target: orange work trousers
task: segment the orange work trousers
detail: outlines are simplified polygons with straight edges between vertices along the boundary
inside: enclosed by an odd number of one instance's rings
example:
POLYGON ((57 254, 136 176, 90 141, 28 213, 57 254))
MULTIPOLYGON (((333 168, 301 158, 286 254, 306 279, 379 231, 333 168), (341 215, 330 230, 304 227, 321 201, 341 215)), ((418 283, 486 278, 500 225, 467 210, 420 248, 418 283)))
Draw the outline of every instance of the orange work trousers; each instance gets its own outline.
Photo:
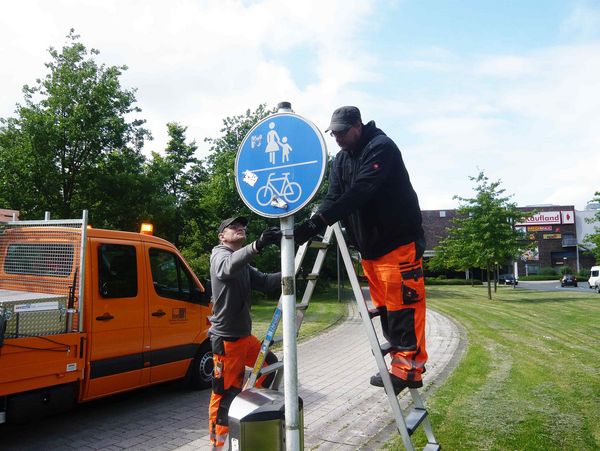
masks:
POLYGON ((380 316, 384 337, 394 348, 391 354, 391 373, 404 380, 411 381, 421 381, 427 359, 425 340, 426 299, 421 255, 418 255, 416 243, 413 242, 399 247, 379 258, 372 260, 363 260, 362 265, 368 281, 372 300, 374 305, 380 312, 380 316))
MULTIPOLYGON (((217 450, 223 447, 229 430, 228 425, 228 413, 232 400, 241 392, 246 366, 253 367, 260 350, 261 343, 254 335, 238 338, 228 338, 212 335, 211 342, 214 362, 212 392, 209 407, 209 431, 210 439, 213 449, 217 450)), ((257 385, 263 387, 269 386, 274 377, 273 373, 258 379, 257 385)), ((273 353, 269 352, 266 357, 265 365, 276 362, 277 358, 273 353)))

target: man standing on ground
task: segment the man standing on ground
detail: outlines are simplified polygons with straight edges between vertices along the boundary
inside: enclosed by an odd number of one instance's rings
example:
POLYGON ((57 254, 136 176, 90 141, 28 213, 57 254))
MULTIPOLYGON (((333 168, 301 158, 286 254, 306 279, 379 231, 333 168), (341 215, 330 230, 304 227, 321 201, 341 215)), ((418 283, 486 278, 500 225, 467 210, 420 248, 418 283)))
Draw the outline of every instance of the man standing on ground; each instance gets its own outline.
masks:
MULTIPOLYGON (((296 241, 301 244, 322 231, 325 227, 341 220, 345 226, 349 239, 361 253, 363 269, 368 280, 373 303, 379 311, 384 336, 392 346, 391 378, 396 394, 406 387, 417 388, 422 386, 422 375, 427 357, 425 345, 425 317, 426 305, 422 261, 425 245, 421 214, 417 196, 412 186, 400 152, 396 144, 371 122, 363 125, 359 109, 350 105, 335 109, 328 129, 342 150, 336 155, 330 174, 328 193, 316 214, 294 230, 296 241)), ((383 386, 381 375, 375 374, 370 381, 372 385, 383 386)))
MULTIPOLYGON (((209 331, 214 359, 213 385, 209 409, 209 428, 210 440, 214 450, 222 449, 228 433, 228 413, 231 402, 241 390, 246 366, 253 366, 262 344, 251 332, 252 323, 250 314, 251 290, 267 292, 277 292, 281 287, 281 273, 265 274, 250 265, 251 260, 266 246, 280 243, 281 231, 275 228, 265 230, 257 241, 245 246, 247 219, 243 217, 234 217, 223 220, 218 229, 219 244, 213 248, 210 260, 210 271, 213 300, 213 314, 210 318, 211 326, 209 331)), ((258 385, 268 386, 274 374, 258 379, 258 385)), ((267 363, 273 363, 278 359, 270 352, 266 357, 267 363)))

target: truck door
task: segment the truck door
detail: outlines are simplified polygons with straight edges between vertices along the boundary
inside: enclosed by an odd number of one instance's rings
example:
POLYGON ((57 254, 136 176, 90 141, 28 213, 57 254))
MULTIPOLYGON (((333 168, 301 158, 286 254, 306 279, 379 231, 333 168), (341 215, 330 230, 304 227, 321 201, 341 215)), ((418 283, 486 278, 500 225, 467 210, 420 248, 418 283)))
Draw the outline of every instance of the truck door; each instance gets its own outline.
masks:
POLYGON ((91 242, 89 257, 93 261, 87 266, 92 268, 92 295, 90 349, 89 383, 86 395, 87 399, 140 386, 144 367, 143 348, 146 311, 146 291, 144 287, 143 256, 143 248, 141 242, 93 238, 91 242))
POLYGON ((206 326, 201 324, 201 307, 198 301, 191 301, 199 298, 199 289, 183 261, 172 249, 164 248, 154 244, 146 244, 147 254, 150 264, 150 272, 147 276, 150 281, 148 297, 149 303, 149 319, 151 358, 151 382, 158 382, 184 376, 190 363, 199 346, 198 339, 201 331, 205 330, 206 326))

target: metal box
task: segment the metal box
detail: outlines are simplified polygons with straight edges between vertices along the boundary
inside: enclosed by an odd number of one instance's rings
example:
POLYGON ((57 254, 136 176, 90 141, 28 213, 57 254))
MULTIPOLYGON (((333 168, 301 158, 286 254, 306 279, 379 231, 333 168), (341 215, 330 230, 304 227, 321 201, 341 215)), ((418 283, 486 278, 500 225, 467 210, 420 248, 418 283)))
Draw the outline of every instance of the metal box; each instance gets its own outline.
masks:
MULTIPOLYGON (((229 411, 229 451, 279 451, 285 449, 285 405, 283 393, 268 389, 254 387, 239 394, 232 402, 229 411)), ((303 407, 302 399, 298 398, 299 414, 300 449, 303 449, 303 407)))
POLYGON ((67 297, 55 294, 38 293, 0 289, 0 314, 7 320, 5 338, 16 338, 20 337, 58 334, 66 332, 66 319, 67 297))

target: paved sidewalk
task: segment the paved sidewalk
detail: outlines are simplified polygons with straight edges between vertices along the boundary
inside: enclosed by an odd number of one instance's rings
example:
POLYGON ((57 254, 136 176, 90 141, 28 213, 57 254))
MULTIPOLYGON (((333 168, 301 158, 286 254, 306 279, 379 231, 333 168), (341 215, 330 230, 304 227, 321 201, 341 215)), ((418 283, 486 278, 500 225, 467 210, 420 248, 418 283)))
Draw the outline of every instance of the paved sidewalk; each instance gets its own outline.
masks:
MULTIPOLYGON (((309 450, 354 450, 367 446, 372 449, 373 437, 378 437, 378 441, 385 440, 392 434, 397 433, 388 400, 383 389, 371 386, 369 382, 370 376, 377 372, 377 367, 355 302, 350 302, 348 318, 343 323, 320 335, 298 345, 299 395, 304 401, 304 449, 309 450)), ((454 362, 464 345, 459 326, 441 314, 428 309, 426 333, 429 359, 424 377, 424 393, 454 362)), ((178 449, 183 450, 203 449, 204 444, 200 440, 178 449)), ((401 398, 401 407, 406 408, 409 396, 407 391, 401 398)), ((379 321, 375 320, 377 334, 381 336, 379 321)))

